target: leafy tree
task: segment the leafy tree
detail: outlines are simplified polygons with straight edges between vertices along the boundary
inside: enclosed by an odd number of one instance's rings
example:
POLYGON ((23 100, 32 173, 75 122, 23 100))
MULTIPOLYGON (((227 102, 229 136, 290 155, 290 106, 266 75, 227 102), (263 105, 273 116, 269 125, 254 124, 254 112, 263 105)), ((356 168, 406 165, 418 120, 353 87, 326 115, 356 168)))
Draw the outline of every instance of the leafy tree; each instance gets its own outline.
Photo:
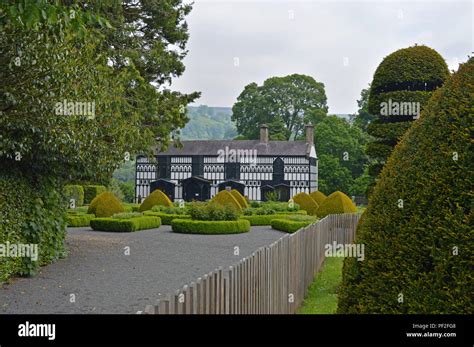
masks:
POLYGON ((368 107, 368 103, 370 92, 370 85, 361 91, 361 95, 359 100, 357 100, 358 108, 357 113, 350 118, 354 125, 366 132, 368 126, 376 117, 369 112, 368 107))
POLYGON ((312 77, 304 75, 295 74, 283 77, 273 77, 265 80, 262 86, 252 83, 246 86, 238 98, 232 109, 233 113, 232 120, 235 121, 238 133, 252 139, 257 139, 259 135, 259 129, 257 125, 265 123, 270 124, 276 121, 283 123, 287 131, 285 135, 287 140, 293 135, 298 136, 303 133, 305 123, 309 119, 311 111, 320 110, 327 113, 327 100, 324 88, 324 84, 316 81, 312 77))
POLYGON ((319 190, 328 195, 336 191, 348 192, 352 184, 353 180, 350 171, 345 167, 343 167, 338 159, 331 155, 319 153, 319 158, 318 166, 319 174, 319 181, 318 179, 319 190))

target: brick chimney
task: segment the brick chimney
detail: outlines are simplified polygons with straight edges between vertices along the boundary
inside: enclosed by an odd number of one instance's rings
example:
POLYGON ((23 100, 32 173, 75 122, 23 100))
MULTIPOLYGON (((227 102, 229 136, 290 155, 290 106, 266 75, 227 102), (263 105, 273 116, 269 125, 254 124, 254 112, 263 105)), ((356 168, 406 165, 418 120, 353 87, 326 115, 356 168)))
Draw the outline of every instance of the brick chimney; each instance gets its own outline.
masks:
POLYGON ((314 144, 314 125, 310 122, 305 126, 306 138, 306 143, 312 145, 314 144))
POLYGON ((260 127, 260 142, 263 143, 268 143, 269 141, 269 132, 268 127, 266 124, 262 124, 260 127))

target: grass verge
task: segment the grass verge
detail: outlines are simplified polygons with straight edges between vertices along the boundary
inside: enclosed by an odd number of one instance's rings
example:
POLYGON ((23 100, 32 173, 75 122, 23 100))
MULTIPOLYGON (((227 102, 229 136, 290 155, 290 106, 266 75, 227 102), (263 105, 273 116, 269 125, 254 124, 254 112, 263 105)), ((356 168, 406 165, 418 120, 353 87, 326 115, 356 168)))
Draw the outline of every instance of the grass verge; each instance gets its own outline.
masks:
POLYGON ((310 286, 306 297, 298 311, 298 314, 332 314, 336 313, 337 305, 337 288, 341 282, 342 278, 342 267, 344 259, 343 257, 328 257, 325 260, 321 271, 317 275, 314 281, 310 286))

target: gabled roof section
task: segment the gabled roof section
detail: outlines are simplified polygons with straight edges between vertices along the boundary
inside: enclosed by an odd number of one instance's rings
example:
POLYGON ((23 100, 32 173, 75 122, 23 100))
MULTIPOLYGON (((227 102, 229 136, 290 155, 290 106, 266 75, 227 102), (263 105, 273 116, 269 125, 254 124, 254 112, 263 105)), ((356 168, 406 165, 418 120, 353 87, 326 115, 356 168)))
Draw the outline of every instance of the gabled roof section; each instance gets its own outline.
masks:
POLYGON ((194 140, 192 141, 181 141, 183 148, 179 149, 175 147, 171 144, 167 150, 162 152, 157 153, 157 149, 155 149, 155 153, 160 156, 165 155, 200 155, 217 156, 220 152, 228 150, 256 150, 257 156, 266 156, 270 155, 283 156, 306 156, 310 154, 311 147, 304 141, 269 141, 268 143, 264 143, 259 140, 194 140))

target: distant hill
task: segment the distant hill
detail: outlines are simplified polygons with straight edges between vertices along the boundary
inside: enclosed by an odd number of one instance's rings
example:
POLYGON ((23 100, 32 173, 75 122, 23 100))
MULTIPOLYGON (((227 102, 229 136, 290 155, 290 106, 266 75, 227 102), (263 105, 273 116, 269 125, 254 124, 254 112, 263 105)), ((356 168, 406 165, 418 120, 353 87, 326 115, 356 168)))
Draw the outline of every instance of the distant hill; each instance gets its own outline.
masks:
POLYGON ((188 116, 190 120, 182 130, 181 135, 181 140, 210 140, 231 139, 238 135, 234 123, 231 121, 232 111, 230 107, 212 107, 204 105, 200 106, 188 106, 188 116))

